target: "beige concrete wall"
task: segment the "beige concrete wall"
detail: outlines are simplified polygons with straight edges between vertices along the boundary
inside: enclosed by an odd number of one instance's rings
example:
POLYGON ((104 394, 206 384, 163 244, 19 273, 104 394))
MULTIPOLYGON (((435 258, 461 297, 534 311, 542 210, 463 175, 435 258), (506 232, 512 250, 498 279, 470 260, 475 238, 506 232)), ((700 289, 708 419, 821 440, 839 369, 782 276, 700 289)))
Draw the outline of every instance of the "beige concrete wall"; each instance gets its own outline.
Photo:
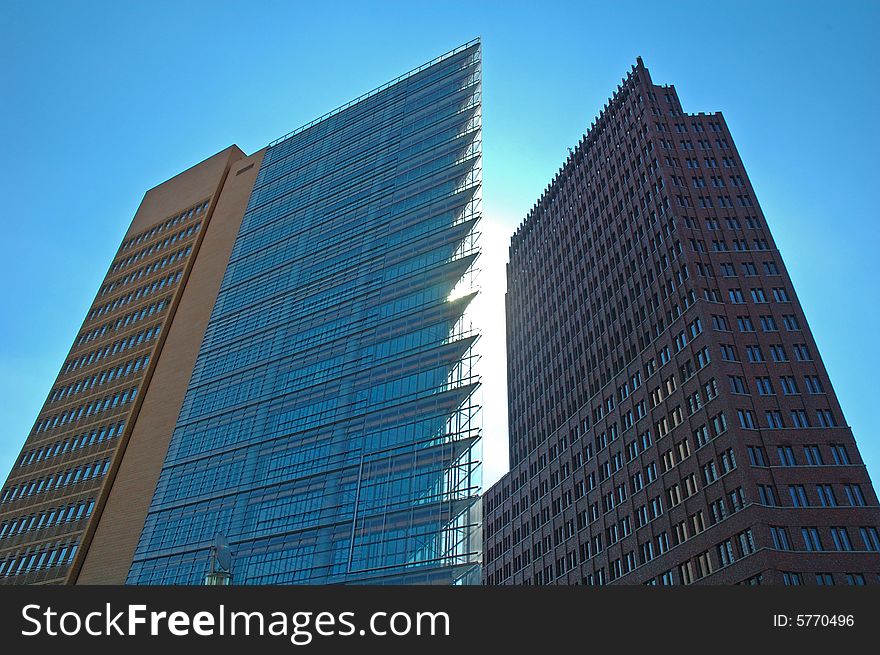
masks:
POLYGON ((194 202, 211 194, 204 191, 210 186, 209 179, 221 169, 227 170, 220 194, 209 211, 208 223, 181 293, 150 381, 146 387, 141 408, 134 422, 111 489, 81 565, 71 578, 77 584, 123 584, 126 578, 207 324, 264 152, 245 157, 233 146, 147 193, 129 234, 144 230, 156 214, 168 215, 188 204, 181 199, 195 194, 194 202), (226 158, 222 168, 217 158, 222 155, 226 158))
POLYGON ((215 195, 229 165, 246 155, 236 146, 232 145, 216 154, 147 191, 126 234, 126 239, 159 223, 194 204, 215 195))

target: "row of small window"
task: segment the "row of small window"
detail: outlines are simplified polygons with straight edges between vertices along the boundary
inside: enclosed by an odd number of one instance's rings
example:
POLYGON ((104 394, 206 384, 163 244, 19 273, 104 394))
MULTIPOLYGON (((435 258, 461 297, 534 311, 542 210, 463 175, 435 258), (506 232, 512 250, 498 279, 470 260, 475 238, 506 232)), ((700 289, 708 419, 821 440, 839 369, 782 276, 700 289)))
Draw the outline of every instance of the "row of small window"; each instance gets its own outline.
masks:
MULTIPOLYGON (((709 460, 702 468, 703 486, 707 487, 735 469, 736 469, 736 459, 732 451, 729 447, 717 457, 717 464, 715 459, 709 460)), ((667 506, 671 508, 675 507, 695 494, 699 491, 699 484, 695 473, 689 473, 679 484, 678 482, 665 489, 667 506)), ((632 483, 635 487, 635 477, 632 483)), ((684 440, 683 445, 688 443, 684 440)))
MULTIPOLYGON (((742 273, 746 277, 754 277, 758 276, 758 270, 754 263, 749 261, 741 262, 742 273)), ((727 262, 723 262, 719 264, 723 277, 736 277, 737 275, 734 264, 727 262)), ((765 275, 781 275, 775 261, 771 261, 763 262, 765 275)), ((790 300, 785 289, 774 289, 774 298, 779 302, 789 302, 790 300)), ((711 272, 711 263, 707 265, 711 272)), ((752 297, 757 297, 754 292, 752 297)), ((759 295, 763 298, 763 292, 759 295)), ((764 303, 764 300, 759 301, 764 303)))
MULTIPOLYGON (((720 208, 733 208, 735 205, 730 196, 724 195, 718 195, 714 202, 711 196, 697 196, 697 207, 702 208, 713 208, 717 205, 720 208)), ((684 208, 693 208, 694 206, 689 196, 685 195, 677 195, 678 206, 684 208)), ((746 195, 738 195, 736 205, 743 207, 753 207, 754 205, 750 197, 746 195)), ((759 250, 765 248, 755 248, 759 250)), ((745 250, 748 248, 739 248, 745 250)))
POLYGON ((46 548, 35 550, 28 549, 23 552, 18 552, 0 561, 0 577, 12 577, 31 572, 41 571, 68 565, 72 562, 78 547, 78 541, 73 543, 55 544, 46 548))
MULTIPOLYGON (((676 157, 668 155, 663 155, 663 164, 668 168, 682 168, 681 161, 676 157)), ((695 170, 700 168, 700 159, 693 157, 686 157, 685 162, 689 170, 695 170)), ((714 157, 703 157, 703 166, 713 170, 718 168, 718 160, 714 157)), ((737 168, 736 160, 732 157, 721 157, 721 165, 725 168, 737 168)), ((679 183, 675 186, 685 186, 684 177, 678 176, 679 183)), ((677 177, 673 175, 673 183, 677 177)))
POLYGON ((95 500, 90 498, 80 502, 49 509, 22 517, 18 517, 8 521, 4 521, 0 527, 0 539, 16 536, 31 531, 35 531, 81 520, 90 517, 95 505, 95 500))
MULTIPOLYGON (((677 97, 672 94, 668 92, 664 92, 663 97, 667 104, 676 105, 677 103, 677 97)), ((656 93, 653 91, 648 91, 647 95, 650 100, 655 103, 658 102, 656 93)), ((639 96, 639 104, 641 104, 641 96, 639 96)), ((636 81, 638 78, 636 75, 636 81)))
POLYGON ((125 377, 132 373, 136 373, 147 367, 149 360, 149 355, 144 355, 93 375, 76 381, 61 387, 55 388, 51 394, 48 402, 55 402, 114 380, 125 377))
MULTIPOLYGON (((743 230, 743 226, 740 221, 740 217, 732 216, 724 216, 723 218, 728 230, 743 230)), ((757 230, 761 228, 760 220, 755 216, 748 215, 741 218, 746 224, 746 229, 757 230)), ((719 219, 714 217, 704 218, 707 229, 711 231, 717 231, 720 227, 719 219)), ((686 214, 683 218, 686 227, 693 230, 697 228, 697 219, 686 214)), ((702 243, 705 249, 705 242, 691 240, 692 249, 697 250, 693 243, 702 243)))
POLYGON ((129 313, 124 316, 83 333, 76 341, 74 345, 79 346, 102 337, 109 331, 117 331, 160 312, 170 304, 171 297, 167 297, 139 310, 129 313))
POLYGON ((189 227, 171 236, 160 242, 155 243, 128 257, 112 265, 108 275, 138 262, 195 234, 200 230, 201 222, 197 222, 189 227))
MULTIPOLYGON (((730 186, 737 187, 746 187, 746 183, 743 177, 737 174, 728 176, 730 186)), ((712 175, 710 178, 711 186, 715 188, 725 188, 727 185, 722 175, 712 175)), ((706 188, 706 180, 701 176, 692 176, 692 186, 697 189, 706 188)), ((673 182, 675 186, 686 186, 685 181, 683 177, 679 176, 673 176, 673 182)), ((718 229, 716 227, 709 229, 718 229)))
MULTIPOLYGON (((770 344, 770 357, 777 363, 788 362, 788 354, 785 350, 785 346, 780 343, 770 344)), ((750 362, 760 362, 763 355, 761 351, 761 346, 746 346, 746 353, 750 362)), ((795 356, 799 362, 810 361, 810 355, 806 348, 806 344, 794 344, 795 356)))
MULTIPOLYGON (((799 395, 800 391, 794 376, 779 376, 779 383, 784 395, 799 395)), ((818 376, 814 375, 804 375, 804 384, 809 394, 824 394, 824 388, 818 376)), ((759 395, 775 395, 774 387, 770 377, 766 376, 759 376, 754 378, 759 395)), ((731 392, 739 394, 750 394, 749 388, 745 379, 741 376, 728 376, 731 392)))
MULTIPOLYGON (((763 288, 757 287, 750 290, 750 297, 753 303, 763 304, 768 303, 768 298, 763 288)), ((728 290, 729 300, 731 304, 745 304, 746 300, 742 289, 738 288, 732 288, 728 290)), ((780 303, 789 303, 790 299, 785 288, 781 287, 774 287, 772 290, 772 295, 775 302, 780 303)))
MULTIPOLYGON (((786 585, 804 585, 804 576, 815 576, 816 585, 836 585, 834 574, 830 573, 797 573, 789 571, 782 571, 782 582, 786 585)), ((675 585, 675 577, 671 569, 662 574, 645 582, 646 585, 675 585)), ((844 579, 848 585, 861 586, 867 584, 865 573, 843 573, 844 579)), ((765 577, 760 574, 738 583, 748 585, 759 585, 763 583, 765 577)), ((878 581, 880 581, 880 575, 877 575, 878 581)))
POLYGON ((6 488, 0 498, 0 503, 5 503, 79 483, 105 476, 110 467, 110 458, 75 467, 56 474, 52 474, 45 478, 35 479, 6 488))
MULTIPOLYGON (((750 316, 746 315, 737 316, 737 327, 740 332, 747 333, 757 332, 750 316)), ((779 331, 778 325, 772 315, 761 315, 759 319, 763 332, 771 333, 779 331)), ((731 332, 730 323, 724 315, 712 315, 712 324, 715 331, 731 332)), ((812 357, 806 344, 802 343, 793 344, 793 348, 797 361, 812 361, 812 357)), ((759 345, 747 346, 748 361, 757 363, 766 361, 759 345)), ((781 362, 789 361, 784 346, 780 344, 774 344, 771 348, 774 361, 781 362)), ((722 349, 722 358, 728 361, 738 361, 735 348, 726 344, 722 349)), ((799 324, 793 315, 785 315, 783 319, 787 331, 796 331, 800 329, 799 324)))
MULTIPOLYGON (((715 169, 719 168, 718 160, 714 157, 703 157, 703 166, 708 169, 715 169)), ((693 157, 685 158, 687 168, 692 170, 701 169, 699 158, 693 157)), ((735 158, 722 157, 722 165, 726 168, 736 168, 737 164, 735 158)), ((681 168, 681 165, 677 157, 665 157, 666 165, 672 167, 681 168)))
MULTIPOLYGON (((686 123, 674 123, 673 125, 677 134, 684 134, 689 132, 686 123)), ((655 121, 654 125, 658 132, 671 132, 669 126, 663 122, 655 121)), ((705 130, 702 124, 698 123, 694 123, 692 126, 695 133, 700 133, 705 134, 705 130)), ((721 132, 720 128, 712 130, 716 132, 721 132)), ((666 101, 671 103, 671 99, 666 101)))
POLYGON ((25 466, 81 449, 98 443, 120 437, 125 426, 125 420, 117 423, 98 427, 71 438, 67 438, 51 444, 32 449, 23 453, 17 466, 25 466))
MULTIPOLYGON (((716 121, 706 121, 706 123, 713 132, 720 133, 722 132, 722 126, 716 121)), ((674 123, 676 132, 681 133, 687 133, 688 131, 687 123, 674 123)), ((691 125, 695 133, 704 133, 705 129, 701 122, 695 121, 691 125)))
MULTIPOLYGON (((759 238, 753 239, 751 249, 747 239, 737 239, 732 240, 732 248, 729 247, 726 240, 722 239, 712 240, 711 249, 714 252, 731 252, 770 251, 769 242, 763 238, 759 238)), ((705 241, 699 239, 689 238, 691 249, 695 252, 704 254, 707 252, 705 241)))
MULTIPOLYGON (((782 411, 776 410, 765 410, 765 426, 759 426, 753 411, 748 409, 738 409, 737 414, 740 426, 746 429, 760 429, 764 427, 771 429, 782 429, 788 427, 783 419, 782 411)), ((790 414, 793 428, 808 428, 812 427, 829 428, 837 427, 837 423, 833 414, 830 409, 817 409, 816 414, 818 421, 817 425, 812 425, 806 410, 800 409, 791 409, 790 414)))
MULTIPOLYGON (((685 140, 679 140, 677 149, 687 151, 695 151, 694 141, 687 139, 685 140)), ((697 145, 700 150, 712 150, 712 144, 710 139, 697 139, 697 145)), ((671 139, 667 140, 662 137, 659 141, 661 147, 671 149, 676 149, 675 141, 671 139)), ((715 139, 715 147, 721 149, 729 149, 729 143, 726 138, 715 139)))
MULTIPOLYGON (((728 184, 725 180, 723 175, 712 175, 710 178, 711 186, 715 188, 726 188, 728 184)), ((730 186, 735 187, 746 187, 745 181, 741 175, 729 175, 728 177, 730 186)), ((706 179, 700 175, 696 175, 691 178, 693 188, 698 189, 707 188, 706 179)), ((682 176, 676 175, 671 175, 673 186, 680 187, 687 187, 686 179, 682 176)))
MULTIPOLYGON (((717 388, 713 377, 696 392, 689 397, 691 415, 717 396, 717 388), (702 392, 707 397, 703 401, 702 392)), ((656 407, 677 388, 675 376, 671 374, 662 384, 651 391, 651 408, 656 407)), ((683 420, 680 407, 675 407, 668 417, 661 418, 654 426, 660 439, 683 420)), ((680 368, 684 377, 689 379, 697 371, 705 367, 710 361, 708 349, 704 347, 697 352, 695 369, 690 360, 680 368)), ((646 415, 644 400, 634 404, 635 415, 631 409, 623 414, 623 424, 625 430, 634 425, 635 421, 646 415)), ((606 398, 603 404, 593 409, 593 418, 598 422, 608 412, 614 409, 614 395, 606 398)), ((618 396, 623 400, 631 394, 630 383, 635 390, 641 383, 641 374, 637 373, 632 376, 631 381, 618 388, 618 396)), ((628 445, 629 460, 633 459, 639 451, 637 441, 628 445)), ((604 431, 596 440, 597 452, 608 444, 604 431)), ((688 327, 691 335, 699 334, 701 330, 699 318, 688 327)), ((660 353, 661 366, 669 361, 669 349, 665 346, 660 353)), ((646 372, 650 377, 656 370, 656 362, 652 359, 646 365, 646 372)), ((686 343, 687 336, 683 331, 676 339, 676 348, 680 342, 686 343)), ((616 437, 616 423, 612 427, 612 442, 616 437)), ((585 419, 583 427, 585 431, 589 429, 589 419, 585 419)), ((722 432, 727 427, 721 415, 722 432)), ((593 456, 590 451, 587 462, 593 456)), ((648 443, 650 443, 650 432, 648 432, 648 443)), ((582 428, 578 424, 577 431, 582 428)))
POLYGON ((59 414, 38 421, 32 433, 37 434, 95 415, 132 402, 137 397, 138 387, 136 386, 88 403, 74 409, 65 411, 59 414))
MULTIPOLYGON (((694 142, 688 139, 679 141, 679 149, 695 151, 694 142)), ((712 150, 712 145, 711 140, 707 139, 698 139, 697 142, 699 149, 706 150, 712 150)), ((726 138, 715 139, 715 147, 722 149, 728 149, 730 146, 726 138)), ((672 141, 669 141, 670 146, 674 148, 675 147, 672 141)))
MULTIPOLYGON (((822 466, 826 464, 820 446, 815 444, 803 445, 805 464, 809 466, 822 466)), ((852 464, 844 444, 829 444, 828 447, 831 452, 834 466, 848 466, 852 464)), ((763 446, 747 446, 751 466, 762 467, 768 467, 770 464, 763 446)), ((781 466, 800 466, 792 446, 781 445, 776 447, 778 458, 781 466)))
POLYGON ((188 209, 145 232, 138 235, 124 242, 120 248, 121 252, 135 245, 137 245, 183 222, 197 214, 201 213, 209 206, 209 200, 205 200, 192 208, 188 209))
POLYGON ((158 337, 161 331, 161 325, 159 324, 141 331, 128 337, 114 342, 114 343, 69 360, 61 370, 61 374, 65 374, 97 362, 104 358, 113 356, 127 350, 138 346, 145 342, 158 337))
MULTIPOLYGON (((863 526, 858 529, 861 542, 857 550, 848 529, 842 526, 833 526, 828 528, 835 551, 844 552, 858 551, 880 552, 880 536, 876 527, 872 526, 863 526)), ((818 527, 801 527, 801 535, 804 546, 803 550, 810 552, 823 552, 827 550, 823 541, 818 527)), ((794 551, 793 543, 786 526, 769 526, 774 549, 782 551, 794 551)))
MULTIPOLYGON (((593 458, 595 453, 600 453, 619 437, 618 425, 614 423, 597 435, 593 443, 587 443, 582 450, 575 453, 571 460, 571 466, 575 469, 579 469, 593 458)), ((568 447, 568 438, 563 434, 556 443, 550 446, 547 453, 541 453, 529 464, 528 477, 525 470, 520 477, 513 480, 514 493, 530 477, 534 478, 541 471, 557 459, 568 447)), ((572 444, 579 442, 583 435, 590 430, 590 420, 587 416, 582 424, 570 433, 572 444)), ((509 496, 509 488, 504 488, 503 493, 497 496, 497 503, 501 502, 509 496)), ((558 479, 559 471, 554 471, 551 475, 551 480, 558 479)), ((533 500, 537 500, 537 487, 533 491, 533 500)), ((649 431, 646 437, 649 444, 651 440, 649 431)), ((549 491, 548 487, 543 489, 541 495, 549 491)), ((571 470, 566 462, 565 470, 571 470)), ((542 484, 547 484, 545 479, 542 484)))
MULTIPOLYGON (((582 225, 574 225, 574 234, 582 239, 582 246, 592 247, 608 240, 602 237, 603 228, 614 232, 614 212, 600 213, 594 208, 611 204, 621 211, 622 224, 617 224, 623 231, 626 220, 622 211, 625 199, 623 189, 616 185, 610 189, 606 189, 606 183, 600 180, 595 184, 584 177, 584 182, 575 188, 565 188, 543 202, 550 205, 557 204, 561 207, 552 213, 562 212, 563 218, 577 206, 587 219, 595 219, 592 228, 581 234, 582 225), (606 190, 611 193, 611 197, 601 194, 606 190)), ((521 244, 538 256, 545 254, 559 245, 560 233, 555 230, 548 235, 540 222, 534 230, 520 231, 521 244)), ((628 197, 636 211, 630 213, 631 220, 639 217, 638 205, 647 210, 653 194, 659 195, 664 186, 663 178, 659 176, 652 183, 644 172, 635 170, 636 185, 646 190, 639 203, 634 200, 635 192, 630 186, 628 197)), ((644 238, 643 225, 637 222, 631 231, 635 233, 635 244, 639 243, 644 238)), ((648 173, 653 175, 657 169, 656 162, 647 164, 648 173)), ((534 263, 520 260, 519 273, 525 273, 524 266, 534 263)), ((663 242, 658 235, 657 239, 652 239, 652 252, 656 250, 657 241, 663 242)), ((657 218, 657 212, 652 211, 650 224, 655 225, 657 218)), ((630 170, 623 172, 624 182, 630 181, 630 170)), ((541 207, 541 214, 545 212, 551 207, 541 207)), ((647 215, 643 222, 648 225, 647 215)), ((669 204, 664 195, 663 202, 669 204)), ((563 226, 565 232, 570 231, 563 226)))
MULTIPOLYGON (((832 484, 816 484, 816 495, 819 500, 819 507, 840 507, 832 484)), ((788 489, 792 507, 808 507, 813 506, 807 494, 805 486, 800 484, 788 485, 788 489)), ((866 500, 859 484, 848 483, 843 485, 848 505, 852 507, 866 507, 866 500)), ((767 506, 777 507, 781 506, 774 485, 758 484, 760 503, 767 506)))
POLYGON ((176 283, 181 279, 183 272, 182 271, 173 272, 162 278, 142 287, 100 307, 93 309, 88 315, 86 320, 89 321, 113 311, 141 298, 149 295, 176 283))
MULTIPOLYGON (((835 585, 834 573, 816 573, 782 572, 783 580, 783 584, 789 586, 798 586, 804 584, 804 576, 815 576, 815 584, 827 586, 835 585)), ((861 573, 844 573, 845 579, 847 585, 854 586, 863 586, 867 584, 865 575, 861 573)), ((880 580, 880 575, 877 579, 880 580)))
POLYGON ((162 268, 176 263, 190 254, 192 250, 192 246, 188 246, 172 254, 166 256, 150 265, 127 274, 121 278, 110 283, 103 285, 99 291, 99 296, 103 296, 113 292, 114 290, 143 278, 162 268))
MULTIPOLYGON (((708 576, 718 569, 729 565, 735 561, 755 553, 757 549, 750 529, 737 534, 732 538, 726 540, 715 547, 715 558, 707 550, 656 577, 644 584, 672 585, 677 584, 688 585, 708 576)), ((631 551, 623 557, 610 561, 607 576, 603 567, 584 577, 582 582, 586 585, 604 585, 626 574, 635 568, 635 554, 631 551)), ((658 555, 666 551, 659 551, 658 555)))

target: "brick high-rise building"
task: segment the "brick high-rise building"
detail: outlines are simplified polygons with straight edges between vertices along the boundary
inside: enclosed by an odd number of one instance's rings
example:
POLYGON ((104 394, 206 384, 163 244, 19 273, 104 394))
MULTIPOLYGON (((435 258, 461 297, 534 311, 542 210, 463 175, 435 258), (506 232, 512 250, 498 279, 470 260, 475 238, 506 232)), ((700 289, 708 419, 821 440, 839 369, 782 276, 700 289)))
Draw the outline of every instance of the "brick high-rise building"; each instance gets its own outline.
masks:
POLYGON ((880 575, 880 515, 877 498, 776 245, 722 114, 684 114, 674 87, 654 85, 640 58, 511 239, 506 300, 511 470, 484 495, 485 584, 876 584, 880 575))
POLYGON ((128 518, 115 527, 123 532, 138 531, 136 504, 142 495, 150 496, 168 437, 147 427, 173 426, 200 342, 244 208, 244 201, 232 198, 253 184, 254 174, 235 175, 237 171, 260 160, 261 153, 248 158, 234 145, 146 193, 41 411, 0 494, 0 584, 71 583, 87 552, 82 546, 90 542, 126 452, 143 451, 126 462, 136 470, 128 518), (148 417, 143 407, 153 407, 148 417))
POLYGON ((0 496, 0 583, 66 583, 201 584, 211 568, 214 537, 221 533, 231 544, 233 582, 242 584, 337 583, 479 583, 481 547, 478 378, 472 371, 476 338, 466 311, 474 295, 470 283, 478 253, 475 228, 480 216, 480 44, 475 40, 310 123, 248 157, 234 145, 147 193, 0 496))

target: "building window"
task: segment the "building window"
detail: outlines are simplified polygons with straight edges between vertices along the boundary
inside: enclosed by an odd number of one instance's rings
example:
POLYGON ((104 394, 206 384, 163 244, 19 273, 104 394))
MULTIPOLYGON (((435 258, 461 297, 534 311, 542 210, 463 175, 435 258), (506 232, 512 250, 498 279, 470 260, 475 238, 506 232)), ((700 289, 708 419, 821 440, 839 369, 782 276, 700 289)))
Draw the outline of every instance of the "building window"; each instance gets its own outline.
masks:
POLYGON ((810 427, 809 420, 805 410, 799 409, 793 409, 790 414, 792 421, 793 426, 797 428, 803 428, 810 427))
POLYGON ((779 506, 775 488, 773 485, 758 485, 759 495, 761 504, 768 506, 779 506))
POLYGON ((764 413, 766 418, 768 427, 772 429, 780 429, 784 427, 781 413, 777 410, 769 410, 764 413))
POLYGON ((792 586, 801 585, 802 581, 800 573, 788 572, 783 572, 783 581, 786 586, 792 586))
POLYGON ((834 585, 833 575, 830 573, 816 573, 816 584, 824 586, 830 586, 834 585))
POLYGON ((788 485, 789 492, 793 507, 808 507, 810 504, 803 485, 788 485))
POLYGON ((816 527, 802 527, 802 536, 805 543, 805 550, 812 552, 818 552, 824 550, 818 530, 816 527))
POLYGON ((728 376, 730 387, 732 392, 738 394, 748 394, 748 391, 745 380, 740 376, 728 376))
POLYGON ((766 467, 767 465, 766 455, 762 446, 748 446, 747 450, 750 462, 752 466, 761 467, 766 467))
POLYGON ((851 465, 845 446, 842 444, 830 444, 833 458, 836 465, 851 465))
POLYGON ((793 449, 789 446, 777 446, 777 452, 782 466, 796 466, 798 462, 796 462, 793 449))
POLYGON ((836 550, 841 551, 852 551, 853 547, 847 529, 844 527, 832 527, 831 530, 832 539, 836 550))
POLYGON ((813 466, 820 466, 824 464, 823 458, 820 449, 818 445, 805 445, 804 450, 807 464, 813 466))
POLYGON ((778 526, 770 526, 770 530, 775 550, 787 551, 791 550, 791 543, 786 528, 778 526))
POLYGON ((753 412, 750 410, 739 409, 737 412, 739 420, 741 427, 748 429, 756 429, 757 426, 755 421, 753 412))
POLYGON ((743 557, 756 552, 756 549, 752 535, 750 528, 736 535, 736 539, 739 546, 740 552, 743 557))
POLYGON ((818 376, 812 375, 804 376, 805 385, 809 394, 820 394, 824 393, 824 389, 821 381, 818 376))
POLYGON ((836 422, 832 413, 830 410, 817 410, 817 414, 819 421, 820 427, 827 428, 836 427, 836 422))
POLYGON ((845 484, 844 488, 847 499, 849 505, 855 507, 865 506, 866 504, 865 498, 859 485, 857 484, 845 484))
POLYGON ((750 363, 760 363, 765 361, 761 348, 758 345, 746 346, 747 358, 750 363))
POLYGON ((832 485, 828 484, 819 484, 816 486, 820 504, 824 507, 837 507, 837 502, 834 493, 832 485))
POLYGON ((864 546, 864 550, 874 552, 880 551, 880 536, 876 527, 870 526, 864 526, 859 528, 861 538, 862 538, 864 546))

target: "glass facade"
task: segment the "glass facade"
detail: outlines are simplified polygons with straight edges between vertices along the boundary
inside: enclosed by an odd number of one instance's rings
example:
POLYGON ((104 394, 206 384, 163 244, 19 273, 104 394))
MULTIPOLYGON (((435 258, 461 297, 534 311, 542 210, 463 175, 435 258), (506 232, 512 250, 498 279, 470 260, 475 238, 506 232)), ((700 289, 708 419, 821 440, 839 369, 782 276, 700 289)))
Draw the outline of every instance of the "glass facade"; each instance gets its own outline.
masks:
POLYGON ((479 584, 481 544, 478 377, 473 371, 475 334, 466 311, 476 292, 471 287, 478 250, 475 228, 480 216, 480 43, 473 41, 271 144, 261 166, 200 351, 128 577, 128 584, 201 584, 209 569, 214 535, 222 532, 232 545, 234 584, 355 583, 479 584))

